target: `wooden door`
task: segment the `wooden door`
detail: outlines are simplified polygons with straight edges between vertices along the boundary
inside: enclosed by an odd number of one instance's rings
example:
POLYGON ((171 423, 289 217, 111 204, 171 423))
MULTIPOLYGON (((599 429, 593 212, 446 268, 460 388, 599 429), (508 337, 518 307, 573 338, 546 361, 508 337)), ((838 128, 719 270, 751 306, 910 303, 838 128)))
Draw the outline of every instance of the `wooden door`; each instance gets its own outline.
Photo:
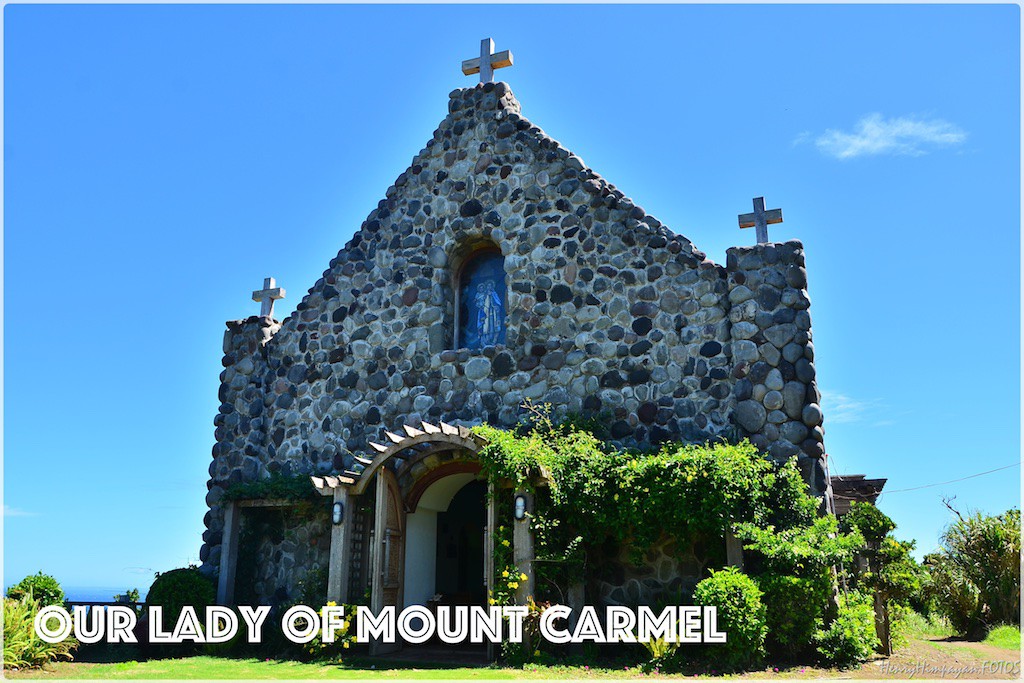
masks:
MULTIPOLYGON (((404 543, 405 515, 400 492, 394 474, 386 467, 381 467, 377 474, 375 519, 373 541, 376 545, 374 554, 371 606, 376 615, 385 607, 393 606, 397 615, 402 609, 404 578, 404 543)), ((402 643, 396 638, 396 643, 370 642, 370 655, 386 654, 400 650, 402 643)))

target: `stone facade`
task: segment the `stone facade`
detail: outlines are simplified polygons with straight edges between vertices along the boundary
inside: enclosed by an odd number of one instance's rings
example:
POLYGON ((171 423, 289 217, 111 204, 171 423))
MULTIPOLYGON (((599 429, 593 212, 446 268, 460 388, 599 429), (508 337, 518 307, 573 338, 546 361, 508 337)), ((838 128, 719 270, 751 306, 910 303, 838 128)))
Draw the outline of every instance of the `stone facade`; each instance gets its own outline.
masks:
POLYGON ((243 556, 239 561, 241 575, 236 578, 236 598, 239 604, 277 605, 300 598, 304 582, 326 582, 329 558, 330 538, 330 519, 325 505, 312 510, 308 504, 295 507, 249 508, 243 514, 243 556))
POLYGON ((726 267, 712 262, 687 239, 672 232, 520 114, 520 106, 505 83, 491 83, 450 93, 449 115, 288 318, 281 322, 255 317, 228 323, 216 434, 207 500, 210 506, 201 557, 208 571, 216 571, 223 523, 220 500, 227 485, 275 474, 323 474, 361 467, 353 460, 386 430, 421 421, 512 426, 519 421, 524 400, 550 403, 557 418, 573 413, 604 416, 614 441, 623 446, 648 446, 664 440, 692 442, 748 436, 772 458, 798 457, 815 494, 825 494, 821 415, 815 382, 803 250, 799 241, 729 249, 726 267), (474 351, 454 348, 457 280, 466 257, 481 246, 497 247, 503 255, 507 281, 506 343, 474 351))
POLYGON ((665 602, 679 604, 690 598, 697 583, 706 576, 706 569, 718 567, 725 563, 724 550, 719 543, 709 548, 705 543, 690 542, 683 548, 676 539, 664 537, 647 550, 639 564, 626 547, 618 547, 616 552, 605 558, 594 569, 588 583, 588 594, 594 598, 591 604, 628 606, 653 605, 665 602))

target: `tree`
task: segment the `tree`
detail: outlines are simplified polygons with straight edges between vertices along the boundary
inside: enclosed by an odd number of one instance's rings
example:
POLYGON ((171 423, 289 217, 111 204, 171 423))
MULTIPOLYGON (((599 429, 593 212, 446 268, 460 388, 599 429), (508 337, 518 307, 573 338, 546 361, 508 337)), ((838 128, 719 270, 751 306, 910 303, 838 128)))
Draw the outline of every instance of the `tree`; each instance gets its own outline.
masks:
POLYGON ((949 505, 958 519, 943 532, 940 552, 928 555, 925 562, 930 575, 929 590, 939 609, 958 632, 972 638, 982 638, 991 627, 1001 623, 1020 625, 1020 579, 1021 545, 1020 509, 1011 509, 999 515, 990 516, 975 512, 965 517, 949 505))
POLYGON ((844 531, 859 531, 864 539, 864 547, 857 553, 864 563, 853 573, 857 584, 871 591, 874 595, 876 632, 881 645, 881 654, 892 655, 892 615, 894 605, 905 605, 920 588, 919 568, 911 555, 914 545, 914 541, 899 541, 891 535, 896 526, 892 520, 874 505, 866 502, 853 502, 849 512, 842 520, 841 526, 844 531))

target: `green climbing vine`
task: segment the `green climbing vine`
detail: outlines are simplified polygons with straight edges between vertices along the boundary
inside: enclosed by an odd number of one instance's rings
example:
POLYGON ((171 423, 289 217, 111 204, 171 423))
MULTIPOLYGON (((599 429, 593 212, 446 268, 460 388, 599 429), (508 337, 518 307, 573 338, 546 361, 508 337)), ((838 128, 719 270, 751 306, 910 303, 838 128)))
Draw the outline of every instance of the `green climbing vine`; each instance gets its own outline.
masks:
POLYGON ((309 476, 301 475, 292 476, 272 475, 271 477, 248 482, 241 482, 230 485, 225 491, 224 496, 225 500, 264 500, 319 501, 321 497, 311 484, 309 476))
MULTIPOLYGON (((516 433, 484 425, 474 429, 489 441, 479 454, 485 471, 493 481, 536 492, 536 509, 531 520, 535 533, 536 555, 541 564, 554 563, 569 568, 569 574, 579 576, 589 553, 610 541, 627 546, 637 563, 645 552, 664 535, 679 539, 721 539, 729 528, 747 522, 759 527, 785 528, 810 524, 816 517, 817 501, 807 494, 806 486, 793 460, 780 466, 763 457, 749 442, 696 445, 666 444, 655 451, 616 450, 576 424, 553 425, 544 409, 533 409, 533 424, 516 433), (540 479, 547 480, 544 488, 534 485, 540 479)), ((496 538, 496 550, 503 539, 496 538)))

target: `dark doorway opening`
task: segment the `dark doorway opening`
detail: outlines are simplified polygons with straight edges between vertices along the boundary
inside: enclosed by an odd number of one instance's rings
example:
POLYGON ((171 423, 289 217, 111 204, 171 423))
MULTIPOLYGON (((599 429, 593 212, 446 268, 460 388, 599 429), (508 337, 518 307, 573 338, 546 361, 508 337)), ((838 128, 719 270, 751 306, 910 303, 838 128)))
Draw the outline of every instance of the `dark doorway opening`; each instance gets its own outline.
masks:
POLYGON ((436 593, 441 596, 439 603, 451 605, 486 605, 486 586, 484 574, 484 545, 486 482, 474 481, 467 484, 456 493, 446 512, 438 512, 437 527, 436 571, 436 593))

